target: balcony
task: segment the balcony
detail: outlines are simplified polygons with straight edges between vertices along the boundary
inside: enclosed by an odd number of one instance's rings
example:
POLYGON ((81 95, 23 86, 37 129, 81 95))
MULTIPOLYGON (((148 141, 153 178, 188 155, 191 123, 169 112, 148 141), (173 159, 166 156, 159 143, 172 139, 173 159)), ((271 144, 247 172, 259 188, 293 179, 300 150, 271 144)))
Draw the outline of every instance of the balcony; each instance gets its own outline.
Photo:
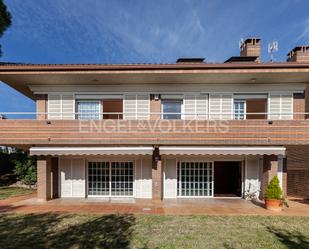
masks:
MULTIPOLYGON (((25 148, 35 145, 47 146, 58 145, 137 145, 309 145, 309 119, 287 120, 263 120, 259 119, 255 120, 209 120, 204 118, 204 120, 181 120, 177 119, 165 120, 152 118, 156 115, 160 117, 159 113, 150 114, 150 120, 129 120, 113 119, 91 120, 47 120, 25 119, 11 119, 12 112, 5 114, 10 119, 0 119, 0 145, 13 146, 25 148)), ((15 113, 18 117, 25 116, 25 113, 15 113)), ((303 113, 294 113, 294 115, 306 115, 303 113)), ((36 114, 41 117, 47 114, 36 114)))

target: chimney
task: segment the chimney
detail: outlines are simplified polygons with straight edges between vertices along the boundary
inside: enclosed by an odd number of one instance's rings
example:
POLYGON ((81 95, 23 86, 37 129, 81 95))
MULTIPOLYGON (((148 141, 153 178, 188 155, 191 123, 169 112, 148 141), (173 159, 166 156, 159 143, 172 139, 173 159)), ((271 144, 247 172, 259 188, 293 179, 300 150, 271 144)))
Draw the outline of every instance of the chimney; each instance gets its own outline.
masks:
POLYGON ((257 57, 255 61, 256 62, 260 62, 260 57, 261 39, 259 38, 248 38, 241 44, 240 49, 240 56, 243 57, 249 57, 247 56, 253 57, 257 57))
POLYGON ((308 63, 309 63, 309 46, 297 46, 287 54, 288 57, 287 61, 290 62, 308 63))

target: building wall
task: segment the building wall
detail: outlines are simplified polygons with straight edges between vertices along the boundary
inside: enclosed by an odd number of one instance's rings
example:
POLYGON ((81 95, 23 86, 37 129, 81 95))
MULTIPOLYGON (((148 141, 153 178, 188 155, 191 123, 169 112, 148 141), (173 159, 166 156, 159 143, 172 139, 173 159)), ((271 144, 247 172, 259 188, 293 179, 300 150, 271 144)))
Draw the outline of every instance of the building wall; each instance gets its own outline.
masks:
POLYGON ((288 146, 287 149, 287 195, 291 197, 309 198, 309 146, 288 146))

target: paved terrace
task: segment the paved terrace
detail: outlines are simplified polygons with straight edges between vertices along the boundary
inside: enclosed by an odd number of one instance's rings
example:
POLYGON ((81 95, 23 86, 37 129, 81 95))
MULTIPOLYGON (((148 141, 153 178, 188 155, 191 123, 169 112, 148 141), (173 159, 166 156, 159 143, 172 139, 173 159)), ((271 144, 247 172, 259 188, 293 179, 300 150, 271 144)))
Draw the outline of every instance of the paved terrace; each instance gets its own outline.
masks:
POLYGON ((298 216, 309 216, 309 201, 294 200, 289 202, 290 207, 285 209, 281 212, 275 212, 264 209, 263 203, 254 203, 241 199, 189 199, 157 201, 148 200, 120 199, 113 199, 95 198, 83 199, 79 198, 71 199, 56 199, 46 202, 42 202, 38 201, 35 194, 33 195, 21 196, 0 200, 0 213, 45 213, 49 212, 83 214, 93 213, 100 214, 114 214, 118 213, 125 214, 154 214, 177 215, 275 215, 298 216))

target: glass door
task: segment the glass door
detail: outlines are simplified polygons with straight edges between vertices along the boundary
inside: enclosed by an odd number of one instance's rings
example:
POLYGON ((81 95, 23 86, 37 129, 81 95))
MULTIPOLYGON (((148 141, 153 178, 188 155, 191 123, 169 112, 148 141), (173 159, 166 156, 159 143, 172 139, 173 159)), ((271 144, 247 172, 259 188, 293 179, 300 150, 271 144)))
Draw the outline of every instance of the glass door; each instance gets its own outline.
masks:
POLYGON ((134 165, 132 161, 117 162, 111 161, 113 162, 107 161, 109 162, 88 162, 88 196, 92 197, 93 196, 111 197, 112 196, 133 196, 134 169, 134 165))
POLYGON ((177 196, 182 197, 208 197, 213 196, 213 162, 178 162, 177 167, 177 196))

